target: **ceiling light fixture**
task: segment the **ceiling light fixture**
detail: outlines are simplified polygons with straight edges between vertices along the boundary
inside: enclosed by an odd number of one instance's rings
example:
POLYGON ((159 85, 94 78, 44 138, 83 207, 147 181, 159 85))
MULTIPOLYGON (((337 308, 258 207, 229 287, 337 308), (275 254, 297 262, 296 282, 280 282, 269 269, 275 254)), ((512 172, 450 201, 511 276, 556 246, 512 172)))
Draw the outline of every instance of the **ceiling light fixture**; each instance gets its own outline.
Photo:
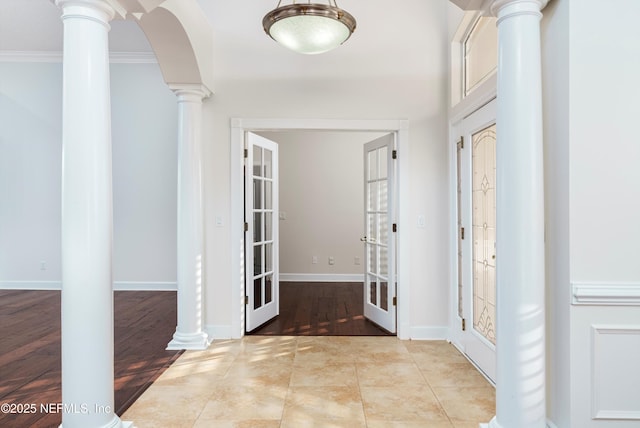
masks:
POLYGON ((266 33, 277 42, 294 51, 306 54, 317 54, 329 51, 344 43, 351 35, 356 27, 356 20, 352 15, 338 7, 335 0, 329 0, 327 5, 315 3, 297 3, 293 0, 293 4, 280 6, 282 0, 280 0, 276 8, 263 17, 263 27, 266 33))

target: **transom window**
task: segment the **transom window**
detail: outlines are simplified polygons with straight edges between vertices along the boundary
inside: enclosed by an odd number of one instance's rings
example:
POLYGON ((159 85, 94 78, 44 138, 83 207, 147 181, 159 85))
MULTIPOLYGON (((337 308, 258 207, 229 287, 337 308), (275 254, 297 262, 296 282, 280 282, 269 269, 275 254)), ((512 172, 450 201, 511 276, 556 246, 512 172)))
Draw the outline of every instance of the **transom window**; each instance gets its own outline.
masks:
POLYGON ((495 72, 497 68, 497 34, 496 17, 482 17, 476 20, 463 42, 462 50, 463 56, 463 96, 465 97, 495 72))

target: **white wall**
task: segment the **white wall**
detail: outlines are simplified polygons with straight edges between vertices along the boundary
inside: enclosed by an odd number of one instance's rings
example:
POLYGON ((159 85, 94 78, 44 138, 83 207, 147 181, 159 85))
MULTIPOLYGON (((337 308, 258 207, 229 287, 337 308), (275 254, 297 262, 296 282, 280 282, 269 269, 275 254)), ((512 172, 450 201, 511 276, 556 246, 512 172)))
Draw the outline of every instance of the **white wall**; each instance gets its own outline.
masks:
POLYGON ((640 353, 640 306, 627 299, 627 306, 609 306, 606 297, 616 294, 615 287, 627 284, 627 291, 640 296, 640 222, 640 168, 640 147, 637 128, 640 92, 637 82, 640 71, 640 29, 636 22, 640 12, 640 3, 634 0, 617 0, 603 7, 602 3, 594 0, 571 0, 570 4, 569 27, 570 105, 569 164, 570 244, 570 281, 575 290, 584 284, 596 286, 603 298, 588 305, 572 305, 571 310, 571 351, 572 383, 571 426, 588 428, 603 427, 637 427, 640 423, 640 375, 637 364, 640 353), (611 419, 592 419, 592 414, 609 411, 611 419), (616 329, 615 340, 609 335, 598 333, 611 328, 616 329))
POLYGON ((363 144, 376 138, 379 134, 364 132, 265 132, 259 133, 279 144, 280 212, 287 216, 280 220, 280 267, 281 281, 294 275, 303 280, 339 280, 344 277, 361 281, 364 267, 363 245, 360 239, 364 235, 363 156, 363 144), (327 260, 331 255, 336 263, 330 266, 327 260), (312 264, 312 256, 317 256, 318 263, 312 264), (360 258, 360 264, 355 265, 355 257, 360 258))
MULTIPOLYGON (((61 123, 62 68, 60 63, 16 63, 2 62, 0 69, 0 286, 15 286, 19 281, 27 286, 42 284, 57 287, 61 278, 61 123), (41 262, 45 262, 45 270, 41 269, 41 262)), ((156 64, 111 64, 114 206, 114 280, 118 282, 176 283, 177 110, 175 96, 165 85, 156 64)))
POLYGON ((244 55, 242 41, 225 40, 224 34, 216 34, 217 76, 214 95, 205 104, 205 136, 210 143, 205 148, 205 192, 208 224, 206 228, 207 262, 207 323, 212 331, 224 331, 231 323, 232 290, 230 266, 231 233, 228 227, 216 227, 210 222, 217 216, 223 217, 228 226, 230 213, 230 118, 291 118, 360 119, 410 119, 410 153, 399 154, 410 157, 410 224, 398 226, 410 231, 411 283, 410 321, 415 335, 427 336, 435 331, 441 338, 448 321, 448 225, 447 184, 448 171, 446 145, 447 131, 447 1, 419 2, 415 1, 410 13, 419 13, 425 18, 418 27, 397 25, 394 30, 405 43, 400 51, 407 55, 414 55, 420 64, 420 70, 398 70, 399 77, 377 71, 374 65, 386 58, 392 58, 399 53, 399 47, 382 45, 360 64, 332 60, 334 52, 313 57, 295 57, 294 68, 287 62, 265 64, 269 72, 264 75, 259 64, 247 65, 254 56, 244 55), (327 77, 316 76, 315 63, 331 64, 332 74, 327 77), (426 218, 426 228, 417 228, 418 214, 426 218), (226 46, 233 43, 236 47, 232 54, 226 46))
POLYGON ((559 428, 637 427, 640 422, 640 373, 636 367, 640 350, 640 308, 637 303, 640 292, 640 226, 636 219, 640 217, 640 171, 637 167, 640 155, 635 123, 639 112, 635 102, 640 95, 637 78, 640 72, 640 31, 634 21, 640 12, 640 4, 633 0, 618 0, 605 7, 594 0, 554 0, 545 10, 542 28, 545 125, 547 279, 548 323, 548 389, 549 417, 559 428), (623 305, 612 304, 613 297, 623 305), (591 299, 588 292, 598 296, 591 299))
POLYGON ((0 63, 0 281, 17 280, 42 281, 60 281, 61 269, 60 247, 61 199, 61 95, 62 69, 60 64, 22 64, 0 63), (40 266, 44 261, 44 271, 40 266))
POLYGON ((133 66, 123 64, 111 66, 112 90, 112 122, 114 185, 114 281, 155 282, 176 282, 177 238, 177 98, 164 82, 157 65, 153 64, 133 66))
POLYGON ((557 0, 552 2, 545 8, 541 28, 544 139, 546 242, 546 263, 547 381, 547 416, 559 427, 570 427, 570 386, 571 370, 570 366, 569 311, 570 293, 569 264, 569 124, 569 0, 557 0))

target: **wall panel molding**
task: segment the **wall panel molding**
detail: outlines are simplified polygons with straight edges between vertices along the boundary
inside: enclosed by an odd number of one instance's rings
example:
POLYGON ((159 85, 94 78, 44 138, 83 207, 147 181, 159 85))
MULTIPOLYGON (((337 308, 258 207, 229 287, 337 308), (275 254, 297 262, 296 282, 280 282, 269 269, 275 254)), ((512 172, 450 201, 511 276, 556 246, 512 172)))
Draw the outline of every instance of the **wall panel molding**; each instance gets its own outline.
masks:
POLYGON ((572 305, 579 305, 634 306, 640 306, 640 283, 572 283, 572 305))
POLYGON ((640 349, 640 324, 638 325, 591 325, 592 344, 591 361, 591 410, 592 418, 598 420, 635 420, 640 421, 640 402, 637 398, 637 387, 640 383, 640 373, 637 369, 637 353, 633 352, 634 349, 640 349))

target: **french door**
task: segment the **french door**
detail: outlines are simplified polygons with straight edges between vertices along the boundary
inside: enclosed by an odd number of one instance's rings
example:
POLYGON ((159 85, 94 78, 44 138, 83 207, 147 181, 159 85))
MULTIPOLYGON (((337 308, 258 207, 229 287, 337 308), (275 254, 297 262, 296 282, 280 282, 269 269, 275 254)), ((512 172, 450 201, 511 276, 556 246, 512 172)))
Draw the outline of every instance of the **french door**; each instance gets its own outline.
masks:
POLYGON ((247 143, 245 171, 245 249, 246 331, 251 331, 273 318, 279 314, 278 222, 278 145, 274 142, 253 133, 247 133, 247 143))
POLYGON ((495 355, 496 337, 496 256, 496 108, 494 100, 465 119, 456 127, 457 145, 458 213, 458 314, 461 332, 457 335, 464 351, 488 377, 495 381, 496 360, 495 355))
POLYGON ((361 239, 364 243, 364 258, 365 262, 364 283, 364 314, 366 318, 392 333, 396 333, 396 307, 395 302, 396 290, 395 259, 396 249, 394 215, 395 202, 394 198, 395 190, 394 144, 395 134, 389 134, 364 145, 364 190, 365 236, 361 239))

